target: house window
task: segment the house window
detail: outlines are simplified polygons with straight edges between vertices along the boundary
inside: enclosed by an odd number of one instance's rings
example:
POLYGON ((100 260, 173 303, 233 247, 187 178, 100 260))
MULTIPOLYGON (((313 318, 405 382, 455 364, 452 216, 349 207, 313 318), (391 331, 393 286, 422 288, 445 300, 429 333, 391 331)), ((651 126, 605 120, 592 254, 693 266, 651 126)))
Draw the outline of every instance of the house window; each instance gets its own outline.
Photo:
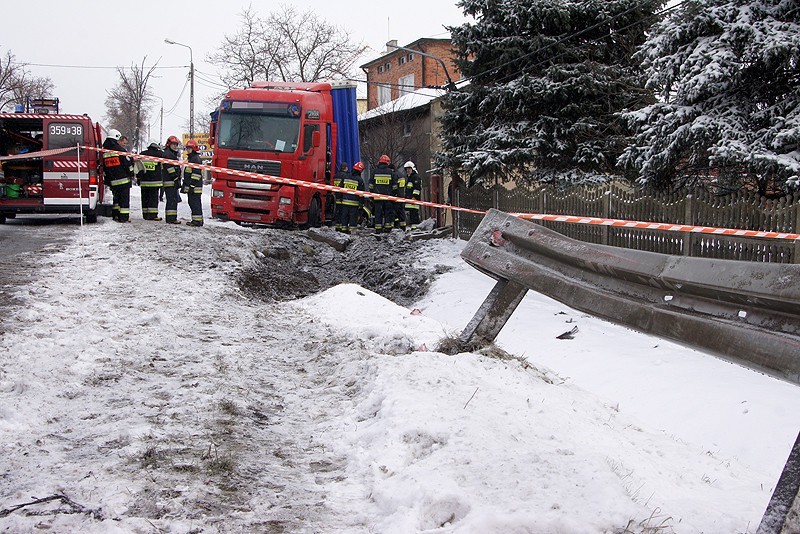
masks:
POLYGON ((398 59, 398 64, 401 65, 405 64, 407 60, 406 56, 400 56, 398 59))
POLYGON ((407 56, 407 59, 409 62, 413 60, 414 59, 414 55, 413 53, 409 53, 407 56))
POLYGON ((414 91, 414 74, 409 74, 398 79, 399 91, 399 97, 414 91))
POLYGON ((384 69, 384 67, 382 66, 378 66, 378 73, 383 73, 384 69))
POLYGON ((384 70, 387 71, 389 71, 391 68, 391 63, 387 62, 384 66, 384 70))
POLYGON ((391 87, 388 85, 378 85, 378 105, 382 105, 387 103, 391 101, 391 87))

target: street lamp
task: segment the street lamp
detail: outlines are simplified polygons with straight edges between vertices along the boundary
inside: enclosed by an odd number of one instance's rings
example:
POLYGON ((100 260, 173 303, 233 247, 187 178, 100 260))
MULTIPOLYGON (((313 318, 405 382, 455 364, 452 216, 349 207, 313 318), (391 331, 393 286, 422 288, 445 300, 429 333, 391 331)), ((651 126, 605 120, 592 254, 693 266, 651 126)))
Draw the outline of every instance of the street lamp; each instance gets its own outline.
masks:
POLYGON ((179 45, 188 48, 190 52, 190 124, 189 138, 194 140, 194 75, 193 56, 191 47, 187 45, 173 41, 167 38, 163 41, 168 44, 179 45))

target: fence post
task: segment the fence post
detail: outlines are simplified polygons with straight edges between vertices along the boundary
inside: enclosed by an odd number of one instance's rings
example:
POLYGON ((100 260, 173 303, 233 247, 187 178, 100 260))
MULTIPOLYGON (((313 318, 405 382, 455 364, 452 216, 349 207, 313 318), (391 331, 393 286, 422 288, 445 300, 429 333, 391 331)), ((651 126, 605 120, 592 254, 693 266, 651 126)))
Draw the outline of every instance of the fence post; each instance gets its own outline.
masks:
POLYGON ((500 200, 499 196, 500 188, 503 187, 496 184, 493 188, 493 204, 492 208, 500 210, 500 200))
MULTIPOLYGON (((796 193, 793 196, 792 204, 795 214, 795 219, 794 224, 793 233, 800 233, 800 194, 796 193)), ((795 240, 793 251, 793 263, 800 264, 800 240, 795 240)))
MULTIPOLYGON (((604 196, 602 207, 602 217, 606 219, 610 219, 611 209, 611 194, 612 192, 610 187, 605 191, 604 196)), ((608 225, 601 226, 601 245, 609 245, 609 235, 610 229, 608 225)))
MULTIPOLYGON (((458 210, 452 210, 453 226, 453 238, 458 239, 459 237, 460 215, 461 212, 458 210)), ((461 188, 453 188, 454 197, 452 200, 455 206, 461 206, 461 201, 460 197, 461 195, 461 188)))
MULTIPOLYGON (((684 202, 684 217, 683 224, 688 225, 695 225, 694 200, 694 195, 690 193, 686 195, 684 202)), ((684 232, 683 237, 683 256, 692 256, 692 249, 694 241, 694 236, 692 232, 684 232)))

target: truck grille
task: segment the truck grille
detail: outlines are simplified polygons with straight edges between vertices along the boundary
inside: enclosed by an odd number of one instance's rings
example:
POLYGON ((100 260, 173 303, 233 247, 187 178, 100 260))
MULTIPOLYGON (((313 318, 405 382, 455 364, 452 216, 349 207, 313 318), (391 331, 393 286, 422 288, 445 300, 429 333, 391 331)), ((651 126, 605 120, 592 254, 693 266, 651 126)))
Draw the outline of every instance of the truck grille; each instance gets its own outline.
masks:
POLYGON ((275 176, 280 176, 281 168, 281 161, 263 160, 241 159, 228 159, 228 168, 235 170, 264 174, 275 176))

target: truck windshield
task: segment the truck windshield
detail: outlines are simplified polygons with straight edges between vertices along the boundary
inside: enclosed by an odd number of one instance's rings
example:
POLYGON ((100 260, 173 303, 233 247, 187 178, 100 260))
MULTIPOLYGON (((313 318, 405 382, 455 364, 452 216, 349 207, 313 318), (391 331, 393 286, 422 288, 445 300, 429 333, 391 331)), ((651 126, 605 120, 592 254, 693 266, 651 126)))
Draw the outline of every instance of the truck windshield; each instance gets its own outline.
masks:
POLYGON ((300 128, 300 118, 282 115, 278 116, 259 112, 252 112, 229 111, 220 113, 218 132, 218 146, 222 148, 259 151, 269 151, 290 153, 296 151, 300 128))

